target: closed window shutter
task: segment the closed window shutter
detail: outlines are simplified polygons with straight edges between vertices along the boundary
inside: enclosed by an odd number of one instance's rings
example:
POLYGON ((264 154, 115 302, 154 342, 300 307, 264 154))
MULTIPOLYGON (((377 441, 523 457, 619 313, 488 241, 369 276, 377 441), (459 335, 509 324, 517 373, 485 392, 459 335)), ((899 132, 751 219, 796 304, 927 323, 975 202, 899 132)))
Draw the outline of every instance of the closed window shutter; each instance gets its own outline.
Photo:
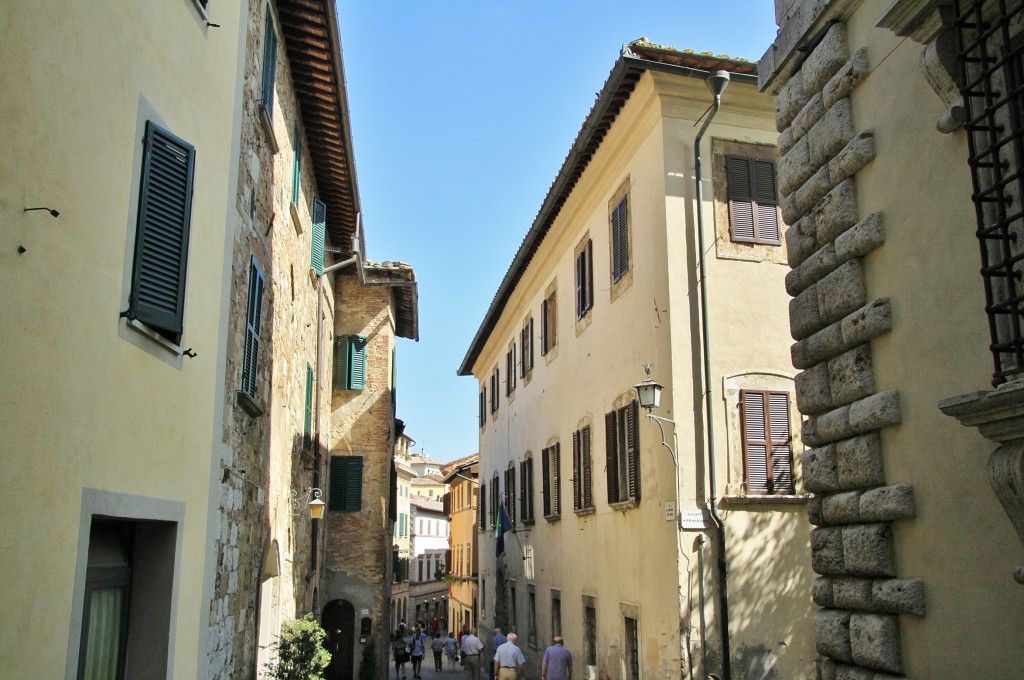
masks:
POLYGON ((593 274, 592 251, 592 240, 588 240, 584 250, 585 262, 585 310, 588 311, 593 307, 593 274))
POLYGON ((616 421, 616 412, 612 411, 605 415, 606 443, 606 466, 608 503, 615 503, 619 501, 618 494, 618 475, 617 452, 616 421))
POLYGON ((138 230, 136 240, 132 291, 129 304, 129 318, 135 318, 174 341, 178 341, 183 329, 184 298, 195 160, 194 147, 147 120, 139 208, 138 230))
POLYGON ((545 517, 552 515, 551 490, 551 473, 550 469, 551 461, 551 447, 547 447, 542 450, 542 485, 543 507, 543 513, 545 517))
POLYGON ((325 232, 326 228, 326 205, 318 198, 314 199, 313 214, 312 244, 311 247, 311 266, 314 270, 317 276, 323 276, 324 260, 325 232))
POLYGON ((307 363, 305 398, 303 438, 305 447, 309 448, 312 442, 312 423, 313 415, 312 411, 313 405, 313 370, 310 364, 307 363))
POLYGON ((479 495, 477 512, 478 516, 478 525, 480 530, 484 530, 486 526, 487 489, 485 484, 481 484, 479 487, 479 495))
POLYGON ((276 75, 277 57, 277 39, 270 7, 268 4, 265 21, 263 67, 261 93, 261 102, 269 114, 273 114, 274 91, 276 75))
POLYGON ((581 319, 585 313, 586 309, 585 304, 585 252, 580 252, 576 258, 576 305, 577 319, 581 319))
POLYGON ((491 481, 492 486, 491 501, 489 524, 492 526, 496 526, 499 504, 499 480, 497 474, 495 474, 491 481))
POLYGON ((766 393, 754 391, 743 391, 741 394, 744 451, 744 456, 746 471, 746 493, 755 494, 768 493, 768 466, 767 453, 768 445, 765 421, 766 409, 765 399, 766 393))
POLYGON ((517 514, 516 501, 516 472, 514 467, 507 470, 506 485, 506 510, 513 526, 515 526, 517 514))
POLYGON ((556 443, 553 448, 552 478, 552 510, 554 515, 560 515, 560 443, 556 443))
POLYGON ((486 386, 481 386, 481 390, 479 394, 478 415, 479 427, 483 427, 486 419, 486 386))
POLYGON ((638 503, 641 498, 641 482, 639 448, 638 436, 639 432, 639 410, 638 402, 634 400, 627 406, 626 421, 626 446, 627 466, 629 478, 628 485, 630 499, 638 503))
POLYGON ((297 204, 299 200, 301 181, 301 170, 302 144, 301 131, 297 120, 294 126, 294 131, 293 135, 294 141, 293 145, 294 149, 293 170, 293 182, 291 202, 297 204))
MULTIPOLYGON (((330 467, 330 482, 328 494, 328 509, 334 511, 357 511, 361 509, 361 504, 363 457, 359 456, 332 456, 330 467)), ((404 522, 405 518, 404 513, 400 518, 400 534, 404 534, 405 527, 404 522)))
POLYGON ((781 243, 777 204, 777 194, 775 168, 773 162, 745 158, 727 157, 728 193, 732 241, 776 245, 781 243))
POLYGON ((541 321, 542 325, 541 336, 542 342, 541 351, 541 355, 545 356, 549 350, 549 331, 548 308, 548 299, 544 299, 542 302, 541 313, 541 321))
POLYGON ((580 510, 583 506, 581 492, 582 484, 581 445, 581 439, 582 435, 580 431, 576 431, 573 436, 573 496, 574 510, 580 510))
POLYGON ((534 367, 534 318, 531 316, 528 321, 525 331, 526 339, 526 344, 523 345, 524 349, 524 360, 527 364, 527 368, 526 371, 529 372, 534 367), (528 354, 526 351, 528 346, 528 354))
POLYGON ((250 261, 248 295, 246 317, 246 326, 243 355, 242 391, 255 398, 257 379, 257 368, 260 338, 260 331, 262 300, 265 283, 263 275, 254 257, 250 261))
POLYGON ((628 269, 629 257, 628 230, 628 198, 624 196, 612 211, 612 236, 613 258, 613 281, 618 282, 628 269))
POLYGON ((788 394, 774 392, 769 394, 769 420, 771 436, 772 467, 773 493, 794 493, 788 394))
POLYGON ((592 491, 591 447, 591 438, 590 427, 588 426, 582 430, 582 438, 581 453, 583 469, 583 508, 589 508, 593 506, 592 491))

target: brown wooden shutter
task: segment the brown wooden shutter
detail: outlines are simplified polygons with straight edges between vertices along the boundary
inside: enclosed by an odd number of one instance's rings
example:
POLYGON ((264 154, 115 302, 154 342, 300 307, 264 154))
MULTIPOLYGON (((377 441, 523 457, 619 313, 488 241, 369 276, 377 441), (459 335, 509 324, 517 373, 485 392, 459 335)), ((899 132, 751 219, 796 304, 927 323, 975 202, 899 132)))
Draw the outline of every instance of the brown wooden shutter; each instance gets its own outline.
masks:
POLYGON ((486 518, 487 496, 487 491, 486 484, 480 484, 479 487, 478 506, 477 510, 478 516, 478 525, 480 530, 485 530, 487 526, 486 518))
POLYGON ((617 452, 616 412, 612 411, 605 415, 606 443, 606 459, 607 493, 609 503, 614 503, 623 500, 618 497, 618 475, 617 452))
POLYGON ((552 510, 554 515, 560 515, 561 504, 560 501, 560 443, 556 443, 553 448, 552 457, 553 455, 552 476, 552 510))
POLYGON ((794 493, 788 393, 771 392, 769 396, 769 422, 771 441, 772 492, 778 494, 790 494, 794 493))
POLYGON ((593 506, 592 491, 591 443, 591 437, 590 426, 588 425, 582 430, 582 440, 581 453, 583 468, 583 508, 589 508, 593 506))
POLYGON ((756 160, 752 162, 753 168, 753 198, 756 204, 757 230, 757 239, 759 243, 780 244, 780 231, 778 217, 776 180, 774 162, 756 160))
POLYGON ((739 242, 756 242, 756 235, 753 196, 751 159, 730 157, 726 157, 730 224, 732 240, 739 242))
POLYGON ((581 494, 582 482, 581 447, 582 433, 578 429, 573 435, 573 495, 574 509, 578 510, 583 507, 581 494))
POLYGON ((747 494, 761 494, 768 493, 768 464, 767 453, 768 447, 765 400, 766 393, 757 391, 741 391, 741 400, 746 488, 747 494))
POLYGON ((551 476, 550 472, 551 456, 551 447, 547 447, 542 450, 542 484, 543 506, 543 513, 545 517, 552 515, 551 490, 551 476))
POLYGON ((593 306, 593 269, 592 246, 592 240, 588 239, 587 243, 584 249, 585 261, 585 297, 585 310, 590 310, 593 306))
POLYGON ((623 196, 612 212, 612 264, 613 282, 618 282, 628 269, 629 261, 628 226, 628 196, 623 196))
POLYGON ((626 421, 626 446, 627 466, 629 478, 628 482, 629 496, 632 501, 639 502, 641 497, 641 480, 638 436, 639 432, 639 408, 638 403, 635 399, 627 406, 626 421))
POLYGON ((516 472, 515 467, 510 467, 506 472, 506 510, 513 526, 516 525, 517 512, 516 501, 516 472))
POLYGON ((524 522, 529 520, 527 497, 527 485, 526 464, 526 460, 522 460, 519 465, 520 481, 520 513, 521 517, 524 522))
POLYGON ((541 355, 545 356, 550 348, 549 343, 548 299, 542 300, 541 313, 542 326, 541 333, 542 346, 541 347, 541 355))

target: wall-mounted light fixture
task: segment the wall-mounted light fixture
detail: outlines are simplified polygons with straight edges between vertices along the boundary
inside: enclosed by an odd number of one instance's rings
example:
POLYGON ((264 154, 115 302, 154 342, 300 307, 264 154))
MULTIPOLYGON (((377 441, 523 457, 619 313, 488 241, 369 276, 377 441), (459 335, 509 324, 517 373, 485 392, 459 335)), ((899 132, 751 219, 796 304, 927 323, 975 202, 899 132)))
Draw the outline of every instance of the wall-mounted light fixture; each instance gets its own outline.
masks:
POLYGON ((655 415, 650 411, 660 406, 661 393, 664 387, 650 378, 652 363, 643 365, 648 378, 634 386, 637 392, 639 403, 647 412, 647 418, 653 421, 658 425, 662 438, 662 444, 669 452, 675 465, 678 469, 678 463, 675 449, 668 443, 662 423, 667 423, 675 426, 675 422, 670 419, 655 415))
POLYGON ((318 520, 322 518, 325 510, 325 503, 321 500, 322 490, 318 488, 308 488, 306 493, 300 496, 298 491, 294 490, 290 490, 290 514, 294 517, 300 516, 303 510, 303 506, 307 507, 310 515, 311 519, 318 520))

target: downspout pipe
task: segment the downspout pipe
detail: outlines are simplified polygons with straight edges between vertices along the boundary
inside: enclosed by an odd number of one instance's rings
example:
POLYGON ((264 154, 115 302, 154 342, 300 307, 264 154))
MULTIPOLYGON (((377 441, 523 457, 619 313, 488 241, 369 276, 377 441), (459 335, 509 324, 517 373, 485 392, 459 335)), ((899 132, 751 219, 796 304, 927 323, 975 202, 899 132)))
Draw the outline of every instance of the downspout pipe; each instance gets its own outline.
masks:
POLYGON ((727 578, 727 571, 724 524, 717 508, 717 483, 710 353, 708 302, 705 259, 706 249, 704 234, 701 147, 702 138, 720 108, 721 96, 730 81, 730 73, 721 70, 710 73, 705 81, 715 98, 707 116, 694 141, 695 180, 696 186, 696 207, 698 246, 698 261, 702 331, 703 377, 705 396, 705 414, 707 438, 707 456, 710 512, 714 521, 716 533, 720 632, 722 648, 722 680, 731 680, 727 578))

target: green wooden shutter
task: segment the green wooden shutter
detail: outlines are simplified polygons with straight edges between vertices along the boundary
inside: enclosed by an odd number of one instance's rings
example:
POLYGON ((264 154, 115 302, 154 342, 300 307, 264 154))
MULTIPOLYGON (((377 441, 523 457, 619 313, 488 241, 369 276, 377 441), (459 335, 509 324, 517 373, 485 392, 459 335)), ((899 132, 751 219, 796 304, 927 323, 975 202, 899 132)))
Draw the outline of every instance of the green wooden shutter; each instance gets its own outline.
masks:
POLYGON ((293 182, 291 202, 297 204, 299 200, 301 183, 302 138, 299 123, 297 119, 294 125, 293 140, 294 155, 293 164, 293 182))
POLYGON ((261 85, 261 103, 272 117, 273 109, 277 61, 277 38, 270 6, 268 3, 266 14, 264 38, 263 71, 261 85))
POLYGON ((314 377, 312 366, 307 362, 305 400, 304 423, 303 435, 304 445, 307 449, 312 445, 313 401, 314 377))
POLYGON ((318 198, 314 199, 313 214, 313 223, 311 253, 311 266, 314 270, 317 276, 322 276, 324 267, 324 255, 326 220, 326 205, 318 198))
POLYGON ((195 147, 147 120, 139 206, 138 229, 136 239, 133 277, 128 316, 137 319, 173 340, 178 341, 183 330, 184 297, 195 162, 195 147))
POLYGON ((254 398, 256 393, 258 356, 259 350, 262 301, 265 283, 264 277, 258 266, 255 257, 251 257, 250 265, 245 335, 243 353, 242 378, 242 391, 254 398))
POLYGON ((363 390, 365 386, 365 380, 366 358, 365 354, 367 339, 361 336, 348 336, 347 367, 347 379, 348 387, 345 389, 358 390, 363 390))
MULTIPOLYGON (((362 506, 362 482, 363 456, 332 456, 330 466, 330 475, 328 495, 328 509, 334 511, 359 511, 362 506)), ((400 517, 400 531, 404 536, 405 526, 405 517, 403 513, 400 517)))

